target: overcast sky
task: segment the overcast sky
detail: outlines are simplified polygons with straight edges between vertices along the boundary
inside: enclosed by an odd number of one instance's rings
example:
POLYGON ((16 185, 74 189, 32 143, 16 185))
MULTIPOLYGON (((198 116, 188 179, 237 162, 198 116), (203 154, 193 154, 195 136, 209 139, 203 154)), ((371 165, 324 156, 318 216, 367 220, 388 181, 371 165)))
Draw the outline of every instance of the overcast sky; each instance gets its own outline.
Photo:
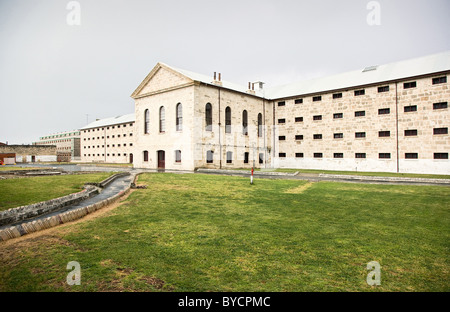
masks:
POLYGON ((98 118, 105 118, 134 112, 134 103, 130 95, 156 64, 160 61, 176 67, 212 76, 214 71, 222 73, 222 79, 246 86, 248 81, 263 81, 270 86, 359 69, 371 65, 379 65, 450 50, 450 0, 378 0, 379 11, 373 6, 367 7, 369 0, 178 0, 79 0, 80 15, 75 7, 66 8, 70 1, 62 0, 0 0, 0 141, 12 144, 27 144, 37 141, 40 136, 79 128, 98 118), (78 19, 81 25, 69 25, 78 19))

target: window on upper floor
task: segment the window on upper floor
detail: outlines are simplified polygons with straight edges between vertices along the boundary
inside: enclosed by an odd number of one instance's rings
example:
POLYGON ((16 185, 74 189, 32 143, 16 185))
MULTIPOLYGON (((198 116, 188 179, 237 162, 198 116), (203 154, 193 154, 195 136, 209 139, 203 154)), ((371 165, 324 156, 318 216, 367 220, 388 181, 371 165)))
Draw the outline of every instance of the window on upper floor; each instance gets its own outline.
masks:
POLYGON ((227 133, 231 133, 231 109, 230 107, 226 107, 225 112, 225 132, 227 133))
POLYGON ((242 114, 242 129, 243 135, 248 135, 248 114, 246 110, 244 110, 242 114))
POLYGON ((160 133, 164 133, 166 128, 165 127, 165 110, 164 106, 161 106, 159 112, 159 131, 160 133))
POLYGON ((446 83, 447 81, 447 77, 445 76, 441 76, 443 77, 437 77, 432 79, 432 83, 433 85, 437 84, 446 83))
POLYGON ((205 107, 205 130, 208 131, 212 131, 212 105, 209 103, 207 103, 205 107))
POLYGON ((407 82, 403 84, 403 88, 406 89, 411 88, 415 88, 417 85, 416 81, 412 81, 414 82, 407 82))
POLYGON ((149 111, 147 108, 144 113, 144 134, 148 134, 149 132, 149 111))
POLYGON ((176 106, 176 131, 182 131, 183 118, 182 115, 182 105, 183 104, 179 103, 176 106))

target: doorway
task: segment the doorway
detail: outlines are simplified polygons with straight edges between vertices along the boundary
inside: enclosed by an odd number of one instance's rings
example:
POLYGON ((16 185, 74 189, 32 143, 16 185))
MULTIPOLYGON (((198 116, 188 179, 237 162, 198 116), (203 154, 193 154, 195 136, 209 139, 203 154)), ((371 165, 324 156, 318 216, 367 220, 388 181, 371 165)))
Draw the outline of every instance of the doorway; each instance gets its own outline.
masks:
POLYGON ((158 164, 158 169, 165 169, 165 151, 161 150, 159 150, 158 152, 157 150, 158 164))
POLYGON ((134 154, 130 153, 129 158, 129 163, 132 164, 133 164, 133 155, 134 154))

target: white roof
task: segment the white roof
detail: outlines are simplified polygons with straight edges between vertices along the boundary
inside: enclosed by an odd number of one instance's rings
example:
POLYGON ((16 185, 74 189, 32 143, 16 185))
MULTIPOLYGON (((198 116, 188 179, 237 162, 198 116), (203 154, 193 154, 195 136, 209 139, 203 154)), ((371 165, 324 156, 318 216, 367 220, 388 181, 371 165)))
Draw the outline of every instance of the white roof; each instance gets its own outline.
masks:
POLYGON ((100 119, 90 123, 84 127, 80 128, 80 130, 108 126, 112 125, 128 123, 135 122, 135 114, 133 113, 131 114, 123 115, 115 117, 100 119))
MULTIPOLYGON (((307 80, 274 87, 265 88, 262 90, 255 90, 254 96, 263 97, 269 99, 279 99, 284 98, 324 92, 386 82, 399 80, 429 74, 448 71, 450 70, 450 51, 446 51, 441 53, 383 65, 370 66, 353 71, 325 77, 307 80)), ((180 73, 193 80, 207 84, 214 85, 213 81, 213 77, 177 68, 164 64, 166 66, 180 73)), ((222 87, 236 91, 249 94, 247 87, 226 81, 222 81, 222 87)))
POLYGON ((266 88, 266 97, 273 99, 283 98, 295 96, 348 88, 397 80, 429 74, 447 71, 450 71, 450 50, 446 52, 384 65, 367 67, 363 69, 321 78, 314 79, 298 82, 276 87, 266 88))
MULTIPOLYGON (((195 81, 198 81, 206 84, 215 85, 217 85, 213 83, 213 77, 211 76, 206 75, 193 72, 171 66, 164 63, 160 63, 174 70, 191 79, 195 81)), ((243 86, 238 84, 223 80, 221 80, 222 86, 224 88, 244 93, 248 93, 248 86, 243 86)), ((254 95, 261 97, 263 97, 263 92, 259 91, 260 90, 255 90, 255 94, 254 95)))

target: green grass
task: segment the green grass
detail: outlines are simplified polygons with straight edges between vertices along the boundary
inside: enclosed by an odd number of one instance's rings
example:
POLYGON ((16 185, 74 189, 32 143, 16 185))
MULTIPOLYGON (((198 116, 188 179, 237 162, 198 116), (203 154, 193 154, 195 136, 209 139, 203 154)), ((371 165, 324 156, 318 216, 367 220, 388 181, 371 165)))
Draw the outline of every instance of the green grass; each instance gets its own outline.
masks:
MULTIPOLYGON (((322 170, 320 169, 300 169, 284 168, 270 169, 266 169, 254 168, 255 171, 270 171, 290 173, 308 174, 312 174, 316 175, 321 174, 346 175, 366 176, 389 177, 403 177, 418 178, 441 179, 450 179, 450 175, 426 174, 401 173, 383 172, 367 172, 345 171, 322 170)), ((250 171, 252 168, 225 168, 228 170, 245 170, 250 171)))
POLYGON ((382 172, 366 172, 344 171, 318 170, 319 169, 287 169, 281 168, 275 170, 278 172, 296 172, 303 173, 322 174, 345 175, 369 176, 390 177, 404 177, 419 178, 442 179, 450 179, 450 175, 425 174, 402 173, 382 172))
POLYGON ((13 166, 15 167, 9 166, 0 166, 0 172, 3 171, 14 171, 31 170, 38 170, 43 168, 37 167, 19 167, 13 166))
POLYGON ((98 218, 71 225, 54 234, 4 247, 0 244, 0 291, 277 291, 450 291, 449 281, 450 213, 448 202, 450 195, 450 187, 358 184, 329 182, 310 183, 305 181, 257 179, 251 186, 247 178, 192 174, 155 174, 142 174, 137 182, 148 185, 148 189, 139 189, 132 193, 122 205, 98 218), (66 266, 69 261, 78 261, 81 266, 81 286, 69 286, 65 283, 67 274, 66 266), (367 264, 371 261, 378 261, 381 266, 381 286, 367 286, 367 264))
POLYGON ((22 178, 12 179, 0 180, 0 211, 16 207, 35 203, 48 200, 81 191, 85 183, 90 182, 100 182, 108 177, 113 173, 103 173, 84 174, 72 175, 50 176, 42 176, 22 178))

